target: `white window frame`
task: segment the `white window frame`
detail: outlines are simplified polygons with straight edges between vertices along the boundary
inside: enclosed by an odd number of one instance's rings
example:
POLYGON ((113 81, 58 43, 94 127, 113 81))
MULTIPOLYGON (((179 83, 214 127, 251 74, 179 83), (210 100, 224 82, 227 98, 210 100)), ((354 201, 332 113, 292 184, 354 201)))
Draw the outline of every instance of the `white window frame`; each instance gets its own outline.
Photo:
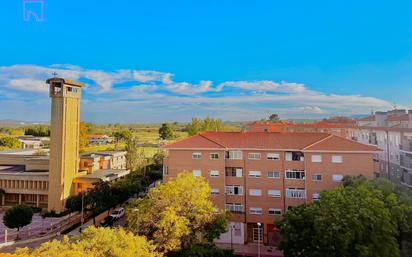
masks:
POLYGON ((288 161, 292 161, 293 157, 291 156, 293 156, 292 152, 286 152, 285 155, 285 160, 288 161))
POLYGON ((219 160, 220 156, 219 153, 210 153, 210 159, 213 160, 219 160), (213 155, 217 155, 217 158, 212 158, 213 155))
POLYGON ((233 176, 233 171, 230 172, 230 173, 225 170, 225 175, 227 174, 231 174, 228 176, 232 177, 243 177, 243 170, 242 168, 228 167, 226 168, 234 169, 235 175, 233 176))
POLYGON ((217 170, 211 170, 210 173, 210 177, 219 177, 220 176, 220 172, 217 170))
POLYGON ((320 194, 316 192, 312 194, 312 200, 314 200, 315 201, 320 199, 320 194))
POLYGON ((332 181, 337 183, 341 182, 344 176, 341 174, 333 174, 332 177, 332 181))
POLYGON ((243 186, 237 185, 229 185, 225 186, 225 194, 227 195, 238 196, 242 196, 244 191, 243 188, 243 186), (234 192, 237 191, 237 194, 234 192), (236 187, 237 189, 237 190, 235 189, 236 187))
POLYGON ((318 182, 323 180, 323 175, 321 174, 312 174, 312 181, 318 182), (320 176, 320 179, 313 179, 318 176, 319 176, 320 176))
POLYGON ((286 191, 286 197, 288 198, 301 199, 305 199, 306 195, 305 189, 301 188, 287 188, 286 191))
POLYGON ((250 207, 249 210, 249 214, 254 215, 262 215, 263 213, 263 209, 259 207, 250 207))
POLYGON ((268 215, 273 216, 278 216, 282 215, 282 209, 276 208, 269 208, 268 211, 268 215))
POLYGON ((268 193, 268 197, 272 197, 277 198, 281 197, 281 190, 271 189, 269 189, 267 193, 268 193))
POLYGON ((238 168, 234 171, 236 172, 236 177, 243 177, 243 169, 242 168, 238 168))
POLYGON ((192 172, 193 176, 197 177, 201 177, 202 175, 202 171, 200 170, 193 170, 192 172))
POLYGON ((249 189, 249 195, 252 196, 262 196, 262 190, 260 189, 249 189))
POLYGON ((268 171, 268 173, 267 177, 273 179, 279 179, 280 177, 280 171, 268 171), (271 174, 272 172, 273 176, 268 175, 271 174), (277 174, 277 176, 274 175, 277 174))
POLYGON ((202 153, 200 152, 193 152, 192 155, 192 159, 193 159, 197 160, 202 158, 202 153))
POLYGON ((280 154, 278 153, 267 153, 267 160, 279 160, 280 158, 280 154))
POLYGON ((211 193, 212 195, 216 195, 220 194, 220 189, 218 188, 211 188, 211 193))
POLYGON ((306 176, 306 172, 303 170, 286 170, 285 173, 285 179, 296 180, 305 180, 306 176), (303 173, 303 177, 302 175, 303 173))
POLYGON ((332 155, 331 160, 332 163, 343 163, 343 156, 341 155, 332 155))
POLYGON ((261 176, 261 171, 258 171, 253 170, 249 171, 249 177, 254 178, 260 178, 261 176))
POLYGON ((225 209, 231 212, 240 213, 244 213, 244 206, 242 204, 234 203, 226 203, 225 205, 225 209))
POLYGON ((322 155, 312 155, 311 158, 312 163, 321 163, 322 161, 322 155))
POLYGON ((243 158, 243 152, 240 150, 230 150, 228 151, 229 157, 228 159, 233 160, 242 160, 243 158))
POLYGON ((248 159, 251 160, 260 160, 261 158, 261 153, 251 152, 253 153, 248 153, 248 159))

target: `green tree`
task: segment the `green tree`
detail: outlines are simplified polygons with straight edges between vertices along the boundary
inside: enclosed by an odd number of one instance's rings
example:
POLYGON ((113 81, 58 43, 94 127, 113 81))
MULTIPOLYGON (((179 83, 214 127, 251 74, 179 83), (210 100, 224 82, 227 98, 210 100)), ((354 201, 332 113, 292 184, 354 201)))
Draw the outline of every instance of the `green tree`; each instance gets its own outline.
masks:
POLYGON ((189 135, 195 135, 201 132, 208 131, 221 131, 224 129, 224 125, 221 119, 214 119, 210 117, 206 117, 204 120, 197 118, 192 118, 192 122, 186 125, 186 129, 189 135))
POLYGON ((139 237, 127 232, 122 229, 115 229, 90 227, 85 229, 81 235, 69 239, 66 235, 62 241, 56 240, 44 243, 37 248, 32 250, 27 248, 23 249, 19 249, 19 253, 28 254, 34 257, 47 257, 51 256, 56 257, 67 257, 71 256, 82 257, 160 257, 163 255, 156 252, 154 245, 143 237, 139 237))
POLYGON ((396 184, 384 178, 379 178, 372 180, 368 180, 361 176, 356 177, 345 177, 342 184, 346 187, 366 187, 370 190, 378 190, 382 192, 385 205, 390 211, 398 231, 397 240, 402 256, 409 256, 412 251, 412 191, 404 186, 402 185, 396 184))
POLYGON ((229 223, 230 213, 223 212, 219 214, 216 214, 213 218, 212 222, 207 223, 204 227, 205 233, 204 237, 209 243, 213 243, 214 239, 219 238, 219 236, 223 233, 227 232, 228 230, 229 223))
POLYGON ((7 148, 13 149, 17 149, 21 147, 21 143, 20 142, 17 138, 13 137, 2 137, 4 138, 0 138, 0 146, 7 148))
POLYGON ((79 195, 71 196, 66 200, 66 208, 71 211, 71 212, 80 211, 82 207, 82 203, 81 194, 77 194, 79 195))
POLYGON ((278 114, 271 114, 269 118, 269 121, 274 122, 279 122, 280 120, 280 118, 278 114))
POLYGON ((215 245, 211 244, 196 244, 194 245, 190 245, 178 251, 168 253, 166 257, 235 257, 232 250, 223 250, 216 247, 215 245))
POLYGON ((33 126, 27 127, 26 126, 24 135, 29 135, 41 137, 46 137, 50 136, 50 127, 46 125, 37 125, 33 126))
POLYGON ((83 122, 80 122, 79 129, 79 145, 80 149, 82 149, 88 146, 88 141, 87 132, 88 130, 87 123, 83 122))
POLYGON ((128 139, 127 138, 126 146, 125 150, 127 151, 126 158, 126 165, 127 169, 141 173, 142 173, 143 169, 147 164, 147 160, 143 148, 141 148, 137 138, 133 137, 128 139))
POLYGON ((117 142, 121 141, 125 141, 130 140, 133 136, 132 132, 129 130, 124 130, 122 131, 117 131, 113 133, 112 132, 112 136, 116 139, 117 142))
MULTIPOLYGON (((16 205, 11 208, 7 210, 3 218, 3 221, 4 225, 11 229, 17 229, 17 232, 19 232, 21 228, 28 225, 32 222, 32 218, 33 214, 32 208, 26 205, 16 205)), ((17 238, 19 238, 19 234, 17 234, 17 238)))
POLYGON ((202 127, 202 131, 219 131, 223 130, 223 122, 219 119, 214 119, 210 117, 206 117, 203 121, 202 127))
POLYGON ((161 127, 159 129, 159 137, 165 140, 174 138, 173 131, 171 124, 167 123, 163 123, 161 127))
POLYGON ((192 122, 186 125, 186 129, 188 133, 190 136, 195 135, 202 131, 202 123, 203 123, 201 119, 197 118, 192 118, 192 122))
MULTIPOLYGON (((335 257, 350 257, 354 256, 367 257, 387 257, 400 256, 399 246, 396 238, 399 232, 394 221, 395 217, 384 201, 385 197, 381 190, 371 189, 364 185, 354 187, 339 187, 331 191, 321 193, 321 199, 314 203, 293 208, 286 213, 283 220, 278 224, 282 237, 280 247, 284 252, 285 257, 291 256, 314 257, 322 256, 335 257)), ((390 201, 394 205, 398 205, 398 199, 392 195, 390 201)))
POLYGON ((148 195, 145 198, 135 201, 127 211, 127 218, 130 230, 144 235, 150 239, 156 241, 157 249, 161 252, 165 252, 174 251, 182 248, 183 246, 198 243, 200 238, 206 234, 206 229, 210 228, 209 224, 215 222, 215 209, 213 204, 209 198, 210 194, 210 187, 203 177, 196 177, 188 172, 182 172, 176 178, 149 191, 148 195))
POLYGON ((94 186, 87 194, 85 198, 87 209, 89 211, 91 211, 93 218, 93 222, 94 226, 96 223, 96 219, 95 221, 96 216, 116 204, 116 200, 115 202, 114 199, 110 185, 106 182, 102 182, 94 186))

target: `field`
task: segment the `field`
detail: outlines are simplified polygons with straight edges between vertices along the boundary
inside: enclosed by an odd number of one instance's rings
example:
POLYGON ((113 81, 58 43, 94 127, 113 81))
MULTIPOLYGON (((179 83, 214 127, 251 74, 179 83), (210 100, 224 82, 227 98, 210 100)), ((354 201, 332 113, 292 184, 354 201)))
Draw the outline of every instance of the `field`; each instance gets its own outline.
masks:
MULTIPOLYGON (((165 145, 188 137, 188 134, 185 130, 186 124, 182 123, 172 123, 174 138, 170 140, 159 140, 159 129, 162 124, 103 124, 85 123, 87 128, 87 134, 94 134, 107 135, 111 136, 115 131, 130 131, 138 140, 140 147, 147 157, 153 156, 153 154, 158 152, 158 145, 165 145)), ((123 141, 118 142, 120 143, 103 145, 90 145, 81 149, 81 153, 95 152, 97 151, 124 150, 126 145, 123 141)), ((0 127, 0 136, 11 136, 16 137, 24 133, 25 125, 20 127, 0 127)), ((223 131, 240 131, 242 124, 240 123, 224 123, 223 131)), ((0 150, 7 150, 1 148, 0 146, 0 150)))

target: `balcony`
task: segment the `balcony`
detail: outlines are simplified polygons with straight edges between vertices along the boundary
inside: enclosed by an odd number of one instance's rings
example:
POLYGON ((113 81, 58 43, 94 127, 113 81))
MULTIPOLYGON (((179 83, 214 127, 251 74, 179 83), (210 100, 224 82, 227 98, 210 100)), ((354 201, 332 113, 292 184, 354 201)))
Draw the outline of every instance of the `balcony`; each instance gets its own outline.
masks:
POLYGON ((403 151, 409 152, 412 153, 412 139, 410 138, 402 140, 401 149, 403 151))
POLYGON ((401 166, 407 169, 408 169, 412 170, 412 154, 408 154, 404 153, 400 155, 400 162, 401 166))
POLYGON ((285 157, 286 161, 292 161, 303 162, 304 160, 304 154, 301 152, 286 152, 286 153, 285 157))

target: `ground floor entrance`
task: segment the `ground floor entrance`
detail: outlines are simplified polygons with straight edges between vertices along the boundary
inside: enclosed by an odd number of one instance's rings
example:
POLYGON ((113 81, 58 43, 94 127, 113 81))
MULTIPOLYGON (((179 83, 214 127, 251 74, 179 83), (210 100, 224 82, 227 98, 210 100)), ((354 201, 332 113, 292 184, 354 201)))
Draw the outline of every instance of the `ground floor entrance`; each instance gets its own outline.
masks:
POLYGON ((264 240, 264 224, 260 223, 248 223, 247 226, 248 238, 247 242, 250 243, 259 243, 263 244, 264 240))

